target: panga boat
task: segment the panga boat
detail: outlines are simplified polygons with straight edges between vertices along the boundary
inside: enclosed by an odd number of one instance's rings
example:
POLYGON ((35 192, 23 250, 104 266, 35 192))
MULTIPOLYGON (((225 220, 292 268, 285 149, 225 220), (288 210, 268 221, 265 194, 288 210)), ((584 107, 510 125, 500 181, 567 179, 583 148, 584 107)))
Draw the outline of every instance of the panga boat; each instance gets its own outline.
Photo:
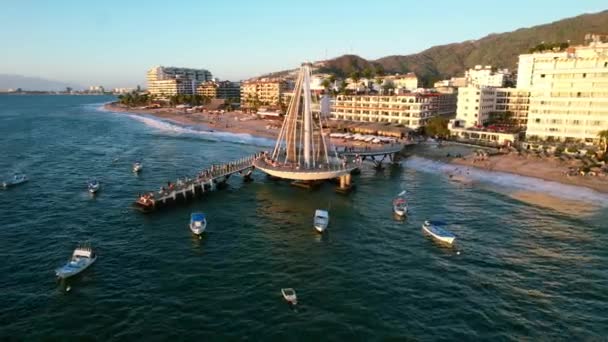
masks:
POLYGON ((405 190, 400 193, 397 196, 393 201, 393 210, 396 215, 400 216, 404 216, 408 213, 407 212, 408 209, 406 200, 404 196, 407 192, 405 190))
POLYGON ((315 211, 314 222, 314 226, 316 230, 320 233, 321 233, 327 228, 329 221, 329 215, 327 211, 325 210, 318 209, 315 211))
POLYGON ((285 300, 289 303, 293 305, 297 305, 297 296, 295 290, 292 288, 284 288, 280 290, 285 300))
POLYGON ((135 162, 133 165, 133 172, 137 173, 141 171, 143 167, 142 163, 140 162, 135 162))
POLYGON ((100 183, 95 179, 96 180, 89 181, 88 185, 88 189, 90 193, 95 194, 100 188, 100 183))
POLYGON ((27 182, 28 180, 27 176, 24 174, 19 173, 15 173, 11 179, 2 182, 2 187, 6 188, 27 182))
POLYGON ((422 226, 423 230, 437 240, 451 245, 454 241, 456 237, 455 235, 442 227, 445 226, 445 223, 437 221, 432 221, 426 220, 422 226))
POLYGON ((205 216, 203 213, 192 213, 191 216, 190 226, 190 230, 195 234, 197 235, 201 235, 205 230, 207 223, 205 216))
POLYGON ((57 277, 64 279, 78 274, 86 269, 96 261, 97 257, 93 250, 90 246, 78 246, 74 251, 70 260, 63 266, 55 270, 57 277))

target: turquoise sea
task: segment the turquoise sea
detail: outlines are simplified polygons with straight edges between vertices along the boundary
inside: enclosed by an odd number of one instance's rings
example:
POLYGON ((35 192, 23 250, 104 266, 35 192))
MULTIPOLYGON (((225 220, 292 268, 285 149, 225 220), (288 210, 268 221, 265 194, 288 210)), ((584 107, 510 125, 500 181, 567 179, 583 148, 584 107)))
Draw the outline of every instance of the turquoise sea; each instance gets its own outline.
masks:
POLYGON ((156 189, 166 181, 193 174, 211 164, 238 158, 268 148, 273 142, 262 138, 215 132, 151 118, 106 112, 100 106, 114 98, 95 96, 0 96, 0 179, 19 171, 27 173, 31 181, 0 193, 0 340, 93 339, 106 341, 131 340, 379 340, 461 341, 468 340, 516 341, 605 340, 608 335, 608 195, 517 176, 471 170, 467 181, 453 181, 446 174, 454 167, 425 158, 425 147, 400 165, 377 172, 368 167, 354 179, 358 190, 346 196, 337 194, 329 183, 316 191, 306 191, 255 173, 254 182, 244 184, 239 177, 231 178, 228 187, 196 202, 145 216, 129 207, 139 192, 156 189), (98 251, 99 259, 88 271, 69 282, 70 291, 56 281, 53 270, 65 262, 78 242, 89 240, 98 251), (550 194, 592 209, 584 212, 566 212, 519 200, 513 194, 521 191, 550 194), (427 218, 443 219, 458 237, 455 248, 442 247, 423 235, 420 224, 427 218), (390 200, 402 189, 408 190, 411 214, 404 222, 393 219, 390 200), (190 212, 205 211, 209 222, 204 240, 194 239, 187 227, 190 212), (311 226, 314 209, 330 207, 331 220, 328 232, 320 237, 311 226), (296 310, 289 307, 279 294, 282 287, 295 287, 300 302, 296 310), (97 178, 103 186, 99 194, 92 198, 85 186, 90 178, 97 178), (142 160, 145 169, 139 176, 130 172, 133 161, 142 160))

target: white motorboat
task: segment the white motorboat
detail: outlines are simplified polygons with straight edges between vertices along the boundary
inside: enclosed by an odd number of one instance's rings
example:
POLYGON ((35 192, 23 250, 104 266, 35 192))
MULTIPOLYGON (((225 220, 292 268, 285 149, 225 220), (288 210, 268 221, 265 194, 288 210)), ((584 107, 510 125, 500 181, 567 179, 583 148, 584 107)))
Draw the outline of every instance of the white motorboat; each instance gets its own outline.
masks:
POLYGON ((24 174, 19 173, 15 173, 11 179, 2 182, 2 187, 6 188, 20 184, 27 182, 28 180, 27 176, 24 174))
POLYGON ((319 209, 318 208, 315 212, 314 221, 314 227, 319 233, 323 233, 323 231, 327 229, 329 221, 329 216, 328 211, 319 209))
POLYGON ((284 288, 280 290, 285 300, 289 303, 293 305, 297 305, 297 296, 295 290, 292 288, 284 288))
POLYGON ((206 228, 207 223, 205 215, 202 213, 192 213, 189 227, 190 225, 190 230, 195 234, 200 236, 205 230, 206 228))
POLYGON ((80 273, 86 269, 96 261, 97 256, 93 250, 90 246, 78 246, 74 251, 70 260, 63 266, 57 269, 56 270, 56 276, 63 279, 76 275, 80 273))
POLYGON ((135 162, 133 165, 133 172, 138 173, 143 169, 143 166, 141 162, 135 162))
POLYGON ((427 220, 423 223, 422 227, 424 231, 437 240, 451 245, 457 237, 454 234, 441 227, 446 225, 445 223, 438 221, 431 221, 427 220))
POLYGON ((397 196, 393 201, 393 210, 396 215, 401 216, 401 217, 406 215, 408 210, 407 203, 406 199, 405 198, 406 191, 405 190, 400 193, 397 196))
POLYGON ((94 194, 98 192, 100 188, 100 183, 95 179, 93 180, 88 182, 88 191, 92 194, 94 194))

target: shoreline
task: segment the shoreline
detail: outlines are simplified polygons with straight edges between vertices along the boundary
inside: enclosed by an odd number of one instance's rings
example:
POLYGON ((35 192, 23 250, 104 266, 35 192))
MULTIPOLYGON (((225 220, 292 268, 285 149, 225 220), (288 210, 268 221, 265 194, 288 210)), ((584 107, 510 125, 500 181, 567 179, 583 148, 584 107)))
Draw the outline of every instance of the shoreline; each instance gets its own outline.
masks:
MULTIPOLYGON (((465 155, 461 158, 448 158, 428 156, 422 153, 420 156, 431 159, 437 159, 451 164, 477 168, 482 170, 502 172, 591 189, 603 193, 608 193, 608 177, 592 176, 573 176, 569 177, 565 175, 569 167, 573 166, 571 162, 561 162, 553 158, 536 159, 532 155, 520 156, 512 154, 505 154, 490 156, 482 161, 475 161, 474 154, 465 155)), ((276 139, 282 122, 275 120, 257 118, 252 115, 239 112, 228 112, 221 114, 212 114, 207 112, 187 113, 181 110, 164 108, 154 109, 126 108, 114 102, 104 104, 103 108, 109 111, 137 115, 149 115, 187 125, 196 125, 203 126, 211 131, 224 133, 247 134, 256 137, 271 139, 276 139)), ((339 139, 332 139, 332 144, 342 147, 346 145, 339 139)))
POLYGON ((459 158, 452 158, 447 161, 451 164, 475 168, 487 171, 492 171, 508 173, 523 176, 569 185, 587 188, 602 193, 608 193, 608 177, 604 176, 577 175, 571 176, 566 175, 571 167, 575 167, 576 161, 563 162, 554 157, 539 159, 531 155, 503 154, 488 157, 484 160, 475 160, 475 155, 470 155, 459 158))

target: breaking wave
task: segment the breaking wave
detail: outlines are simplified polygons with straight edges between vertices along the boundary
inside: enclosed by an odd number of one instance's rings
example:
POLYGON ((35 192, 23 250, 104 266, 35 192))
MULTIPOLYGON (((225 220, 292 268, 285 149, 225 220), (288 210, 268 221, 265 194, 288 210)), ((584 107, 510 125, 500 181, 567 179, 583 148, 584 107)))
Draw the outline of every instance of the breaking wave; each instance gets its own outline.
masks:
MULTIPOLYGON (((126 116, 142 123, 160 132, 172 135, 183 135, 200 138, 205 140, 229 142, 250 145, 265 147, 273 146, 275 142, 269 138, 258 137, 245 133, 235 133, 211 130, 201 125, 185 125, 175 121, 167 119, 162 119, 149 115, 144 115, 124 113, 120 113, 120 115, 126 116)), ((102 105, 99 109, 103 111, 113 112, 106 109, 102 105)))
POLYGON ((420 171, 440 174, 455 175, 469 182, 479 182, 494 185, 513 190, 523 190, 535 192, 541 192, 558 198, 573 200, 578 200, 608 206, 608 195, 583 187, 574 186, 546 180, 503 172, 482 170, 477 168, 451 164, 419 157, 413 156, 402 162, 404 166, 420 171))

